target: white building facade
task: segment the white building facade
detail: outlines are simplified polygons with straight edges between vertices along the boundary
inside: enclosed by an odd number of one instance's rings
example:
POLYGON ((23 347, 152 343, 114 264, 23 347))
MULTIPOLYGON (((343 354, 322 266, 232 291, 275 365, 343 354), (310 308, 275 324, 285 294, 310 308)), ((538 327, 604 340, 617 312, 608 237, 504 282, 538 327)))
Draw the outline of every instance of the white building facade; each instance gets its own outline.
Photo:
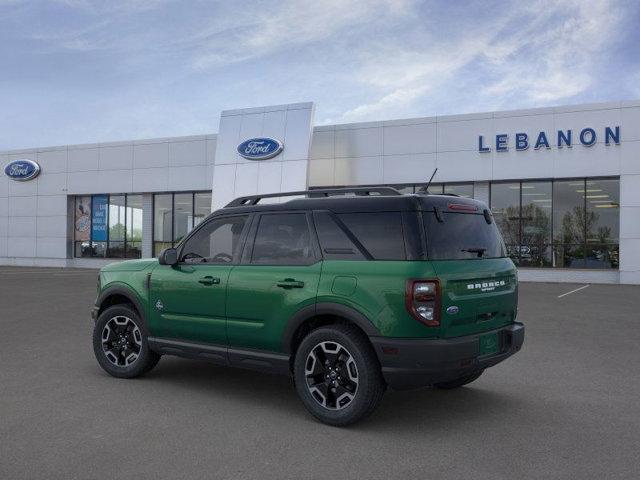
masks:
POLYGON ((0 178, 0 265, 95 267, 126 258, 152 257, 167 246, 174 245, 212 211, 238 196, 334 186, 391 185, 405 192, 419 192, 437 168, 430 192, 471 196, 490 205, 522 280, 561 281, 640 284, 640 100, 610 103, 347 124, 314 126, 314 103, 304 103, 226 111, 221 114, 218 134, 30 149, 0 152, 0 164, 5 168, 0 178))

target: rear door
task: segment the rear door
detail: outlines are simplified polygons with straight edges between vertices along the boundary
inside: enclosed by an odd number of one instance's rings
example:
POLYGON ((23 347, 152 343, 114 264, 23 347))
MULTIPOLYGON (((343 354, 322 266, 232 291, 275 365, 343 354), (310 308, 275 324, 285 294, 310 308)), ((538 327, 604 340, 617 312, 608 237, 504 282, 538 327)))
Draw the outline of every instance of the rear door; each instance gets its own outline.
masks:
POLYGON ((426 232, 428 257, 440 281, 442 299, 441 324, 441 332, 444 337, 452 337, 477 333, 497 328, 512 323, 515 319, 517 311, 517 280, 515 267, 510 259, 506 257, 505 247, 496 225, 491 216, 479 211, 447 211, 437 212, 432 211, 422 213, 426 232))
POLYGON ((300 309, 315 303, 322 264, 315 234, 312 229, 310 214, 303 212, 279 212, 258 214, 253 222, 241 264, 234 268, 229 276, 227 302, 227 332, 230 347, 280 351, 283 332, 288 320, 300 309))

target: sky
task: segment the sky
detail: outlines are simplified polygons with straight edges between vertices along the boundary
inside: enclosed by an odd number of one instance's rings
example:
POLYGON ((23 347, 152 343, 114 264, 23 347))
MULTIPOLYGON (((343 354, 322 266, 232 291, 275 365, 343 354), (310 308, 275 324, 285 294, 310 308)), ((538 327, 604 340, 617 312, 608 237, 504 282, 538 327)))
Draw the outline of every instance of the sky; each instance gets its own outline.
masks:
POLYGON ((220 112, 226 109, 310 101, 316 102, 315 124, 330 124, 634 99, 640 99, 640 3, 636 0, 495 1, 331 0, 300 1, 78 0, 21 1, 0 0, 0 150, 45 146, 212 133, 217 132, 220 112))

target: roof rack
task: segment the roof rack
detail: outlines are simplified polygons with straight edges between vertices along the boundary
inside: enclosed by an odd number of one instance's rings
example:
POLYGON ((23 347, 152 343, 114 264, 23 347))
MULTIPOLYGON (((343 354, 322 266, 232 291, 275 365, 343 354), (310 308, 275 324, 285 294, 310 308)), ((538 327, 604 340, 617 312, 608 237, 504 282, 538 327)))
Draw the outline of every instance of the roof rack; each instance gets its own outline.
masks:
POLYGON ((402 195, 402 193, 391 187, 356 187, 354 188, 315 189, 302 191, 262 194, 239 197, 227 204, 224 208, 243 206, 252 206, 258 204, 263 198, 272 198, 296 196, 305 196, 309 198, 329 197, 331 195, 336 195, 352 193, 358 196, 370 196, 372 193, 381 196, 393 196, 402 195))

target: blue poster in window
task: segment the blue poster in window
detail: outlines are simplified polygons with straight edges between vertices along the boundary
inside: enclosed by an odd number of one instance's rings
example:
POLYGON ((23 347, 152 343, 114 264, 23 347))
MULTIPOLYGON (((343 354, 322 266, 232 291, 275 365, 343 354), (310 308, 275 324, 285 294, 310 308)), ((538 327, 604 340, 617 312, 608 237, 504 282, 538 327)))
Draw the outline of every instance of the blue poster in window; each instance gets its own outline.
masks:
POLYGON ((107 219, 108 197, 107 195, 95 195, 92 199, 92 240, 95 242, 107 241, 107 219))

